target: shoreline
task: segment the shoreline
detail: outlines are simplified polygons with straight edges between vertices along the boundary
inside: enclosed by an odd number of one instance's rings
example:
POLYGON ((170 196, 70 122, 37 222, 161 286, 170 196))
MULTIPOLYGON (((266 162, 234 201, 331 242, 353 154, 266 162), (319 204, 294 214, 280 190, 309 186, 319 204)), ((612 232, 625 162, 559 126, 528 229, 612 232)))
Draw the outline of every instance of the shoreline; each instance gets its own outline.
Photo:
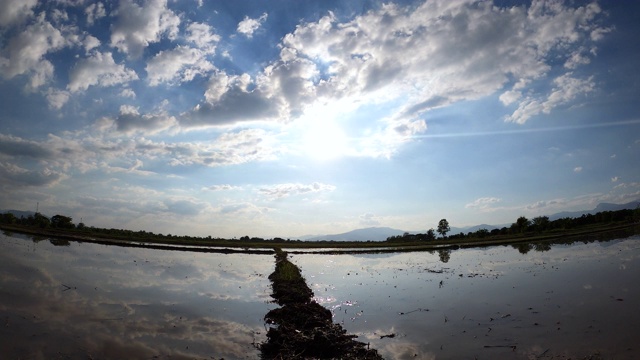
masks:
POLYGON ((604 235, 608 233, 614 233, 629 236, 640 233, 640 223, 615 223, 602 226, 584 228, 550 234, 524 234, 518 237, 514 236, 471 240, 465 239, 439 239, 428 242, 394 243, 383 241, 339 241, 322 241, 318 242, 296 241, 287 241, 283 242, 267 241, 263 243, 246 243, 235 240, 218 240, 193 242, 185 241, 131 240, 92 236, 76 232, 56 229, 42 229, 12 225, 0 224, 0 230, 6 232, 14 232, 26 235, 67 240, 72 241, 126 247, 146 248, 159 250, 200 252, 229 254, 238 253, 267 255, 274 254, 275 248, 289 249, 288 253, 295 254, 313 253, 318 254, 351 254, 449 250, 465 248, 477 248, 525 243, 577 241, 580 237, 604 235))

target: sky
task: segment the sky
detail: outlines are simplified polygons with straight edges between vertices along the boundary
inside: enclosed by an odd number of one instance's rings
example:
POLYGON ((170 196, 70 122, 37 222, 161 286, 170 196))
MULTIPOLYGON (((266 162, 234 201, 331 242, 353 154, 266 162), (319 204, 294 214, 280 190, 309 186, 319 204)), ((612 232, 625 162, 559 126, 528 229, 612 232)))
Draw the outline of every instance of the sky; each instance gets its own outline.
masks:
POLYGON ((511 224, 520 216, 532 217, 564 211, 592 209, 600 202, 624 203, 640 199, 640 77, 636 68, 640 52, 640 3, 629 1, 369 1, 287 1, 125 0, 103 1, 75 0, 0 0, 0 209, 37 210, 46 215, 64 214, 89 226, 152 231, 156 233, 233 238, 243 236, 296 238, 312 234, 334 234, 367 227, 391 227, 408 231, 425 231, 445 217, 452 226, 511 224))

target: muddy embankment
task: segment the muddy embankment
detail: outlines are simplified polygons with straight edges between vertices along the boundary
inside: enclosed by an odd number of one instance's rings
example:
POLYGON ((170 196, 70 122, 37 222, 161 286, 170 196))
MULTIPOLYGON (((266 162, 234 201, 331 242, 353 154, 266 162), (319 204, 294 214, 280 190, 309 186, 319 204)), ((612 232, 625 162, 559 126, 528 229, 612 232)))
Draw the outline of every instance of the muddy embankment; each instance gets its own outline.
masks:
POLYGON ((376 350, 368 348, 367 344, 354 340, 357 336, 347 334, 345 330, 338 324, 333 323, 331 312, 313 300, 313 291, 309 288, 301 274, 299 268, 287 259, 287 253, 276 249, 276 269, 269 277, 272 283, 273 292, 272 296, 281 307, 268 312, 265 317, 265 321, 271 325, 267 333, 267 342, 260 344, 263 359, 303 359, 307 358, 322 359, 382 359, 376 350))

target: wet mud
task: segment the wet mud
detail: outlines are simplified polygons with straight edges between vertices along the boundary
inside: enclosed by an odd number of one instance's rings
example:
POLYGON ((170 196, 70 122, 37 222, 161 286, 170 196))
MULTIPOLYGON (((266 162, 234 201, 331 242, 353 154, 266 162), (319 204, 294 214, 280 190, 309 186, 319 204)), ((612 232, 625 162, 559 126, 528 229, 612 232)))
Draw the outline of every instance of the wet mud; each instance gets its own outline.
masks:
POLYGON ((382 359, 375 349, 370 349, 367 344, 355 340, 356 335, 350 335, 338 324, 333 323, 331 311, 325 308, 313 300, 313 291, 308 287, 297 266, 289 261, 285 252, 276 251, 276 269, 269 277, 272 283, 274 300, 282 307, 269 311, 265 317, 265 321, 272 326, 267 333, 267 341, 259 346, 264 359, 382 359))

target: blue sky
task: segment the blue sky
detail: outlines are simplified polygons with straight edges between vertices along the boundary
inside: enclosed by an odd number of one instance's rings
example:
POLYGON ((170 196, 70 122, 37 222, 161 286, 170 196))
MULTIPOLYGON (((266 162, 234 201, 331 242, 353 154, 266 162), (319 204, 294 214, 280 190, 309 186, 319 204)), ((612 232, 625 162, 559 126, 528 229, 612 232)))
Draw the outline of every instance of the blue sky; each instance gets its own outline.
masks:
POLYGON ((543 1, 347 1, 302 2, 298 1, 176 1, 0 0, 0 209, 36 210, 49 215, 64 214, 89 225, 188 235, 284 237, 337 233, 370 226, 386 226, 413 231, 435 227, 442 217, 455 226, 511 223, 520 215, 532 217, 561 211, 591 209, 601 202, 623 203, 640 198, 640 121, 637 104, 640 94, 637 60, 640 52, 638 5, 633 2, 543 1))

